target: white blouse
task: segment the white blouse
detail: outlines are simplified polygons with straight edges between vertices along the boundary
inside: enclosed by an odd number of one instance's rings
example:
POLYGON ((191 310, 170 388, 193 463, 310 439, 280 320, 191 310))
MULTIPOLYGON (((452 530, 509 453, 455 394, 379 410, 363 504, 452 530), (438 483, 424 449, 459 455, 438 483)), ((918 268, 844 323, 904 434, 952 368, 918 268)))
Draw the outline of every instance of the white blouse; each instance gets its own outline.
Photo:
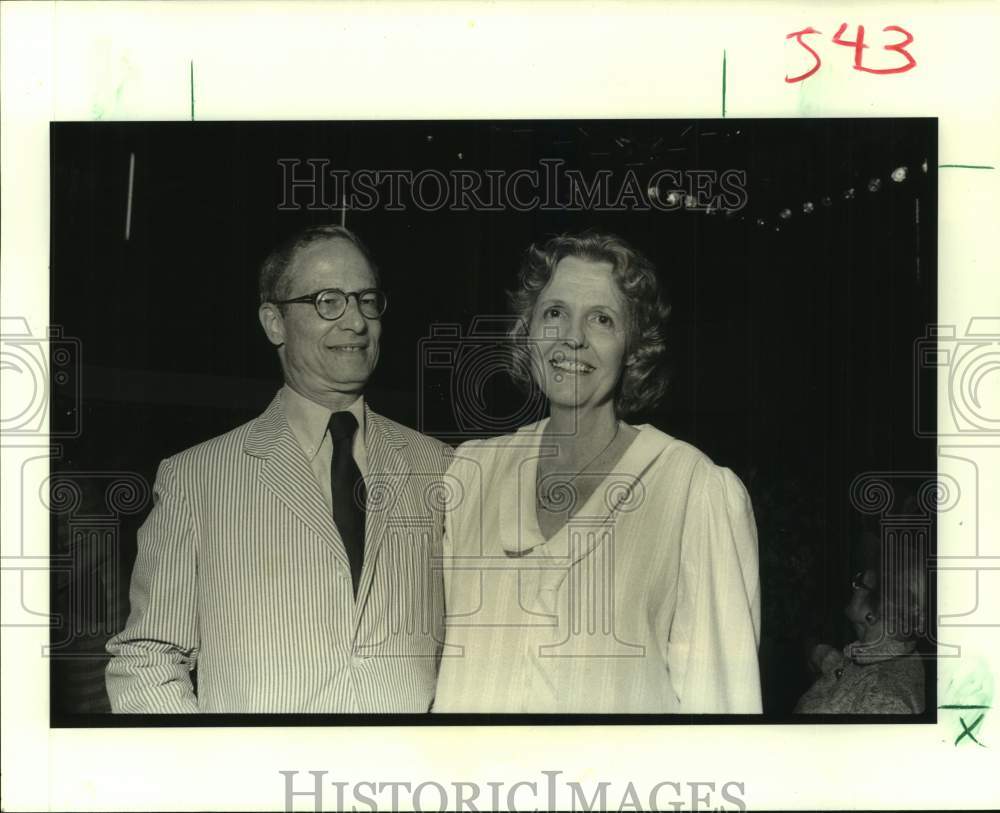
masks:
POLYGON ((639 432, 611 473, 592 475, 603 481, 563 528, 546 542, 536 519, 537 461, 548 452, 540 444, 546 420, 499 438, 467 442, 456 449, 447 476, 446 535, 442 560, 446 600, 446 635, 433 712, 584 713, 761 713, 761 697, 757 655, 760 627, 760 601, 756 529, 747 492, 734 472, 715 465, 700 451, 647 425, 637 426, 639 432))

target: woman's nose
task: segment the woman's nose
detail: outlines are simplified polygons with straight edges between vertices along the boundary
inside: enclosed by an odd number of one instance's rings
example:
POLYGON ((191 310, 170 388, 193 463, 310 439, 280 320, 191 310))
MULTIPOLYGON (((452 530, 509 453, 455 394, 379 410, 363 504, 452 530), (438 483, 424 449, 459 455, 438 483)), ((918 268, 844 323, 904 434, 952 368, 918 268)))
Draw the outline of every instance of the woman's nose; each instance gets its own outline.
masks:
POLYGON ((579 323, 570 323, 566 328, 561 338, 563 342, 569 345, 575 349, 582 347, 586 345, 586 333, 583 325, 579 323))

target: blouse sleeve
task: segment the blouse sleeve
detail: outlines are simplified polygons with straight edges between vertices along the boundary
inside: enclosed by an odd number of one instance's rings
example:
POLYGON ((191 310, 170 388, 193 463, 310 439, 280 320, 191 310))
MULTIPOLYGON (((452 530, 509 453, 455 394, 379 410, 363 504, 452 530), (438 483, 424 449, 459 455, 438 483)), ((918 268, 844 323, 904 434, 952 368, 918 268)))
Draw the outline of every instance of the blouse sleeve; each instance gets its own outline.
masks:
POLYGON ((708 465, 709 469, 694 485, 682 534, 677 602, 667 647, 667 663, 673 687, 680 700, 680 713, 762 713, 758 653, 760 630, 760 601, 757 533, 750 500, 743 484, 731 470, 708 465))

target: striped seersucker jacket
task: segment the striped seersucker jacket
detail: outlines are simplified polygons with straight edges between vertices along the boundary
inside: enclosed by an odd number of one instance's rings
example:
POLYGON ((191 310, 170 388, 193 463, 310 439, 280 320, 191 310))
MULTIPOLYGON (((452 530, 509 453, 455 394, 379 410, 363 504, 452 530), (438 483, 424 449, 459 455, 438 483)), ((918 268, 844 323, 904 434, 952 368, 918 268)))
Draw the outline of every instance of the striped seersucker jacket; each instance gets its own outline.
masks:
POLYGON ((369 468, 365 560, 355 601, 346 552, 305 456, 287 424, 280 392, 260 418, 162 461, 156 477, 154 507, 140 530, 130 593, 131 611, 125 628, 108 642, 107 688, 114 712, 427 712, 433 698, 440 645, 443 598, 440 573, 432 574, 431 559, 440 553, 440 492, 445 445, 366 409, 369 468))

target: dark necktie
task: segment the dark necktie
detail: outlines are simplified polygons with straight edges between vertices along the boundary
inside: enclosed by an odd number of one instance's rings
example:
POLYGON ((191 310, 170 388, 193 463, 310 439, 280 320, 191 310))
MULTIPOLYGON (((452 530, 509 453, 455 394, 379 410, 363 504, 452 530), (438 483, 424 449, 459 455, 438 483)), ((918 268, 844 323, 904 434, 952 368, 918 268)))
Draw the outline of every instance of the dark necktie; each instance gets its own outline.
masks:
POLYGON ((342 538, 350 564, 353 588, 356 596, 362 567, 364 548, 366 488, 361 474, 352 454, 353 437, 358 427, 357 419, 351 412, 341 411, 332 413, 327 426, 333 443, 333 451, 331 463, 331 482, 333 518, 342 538))

